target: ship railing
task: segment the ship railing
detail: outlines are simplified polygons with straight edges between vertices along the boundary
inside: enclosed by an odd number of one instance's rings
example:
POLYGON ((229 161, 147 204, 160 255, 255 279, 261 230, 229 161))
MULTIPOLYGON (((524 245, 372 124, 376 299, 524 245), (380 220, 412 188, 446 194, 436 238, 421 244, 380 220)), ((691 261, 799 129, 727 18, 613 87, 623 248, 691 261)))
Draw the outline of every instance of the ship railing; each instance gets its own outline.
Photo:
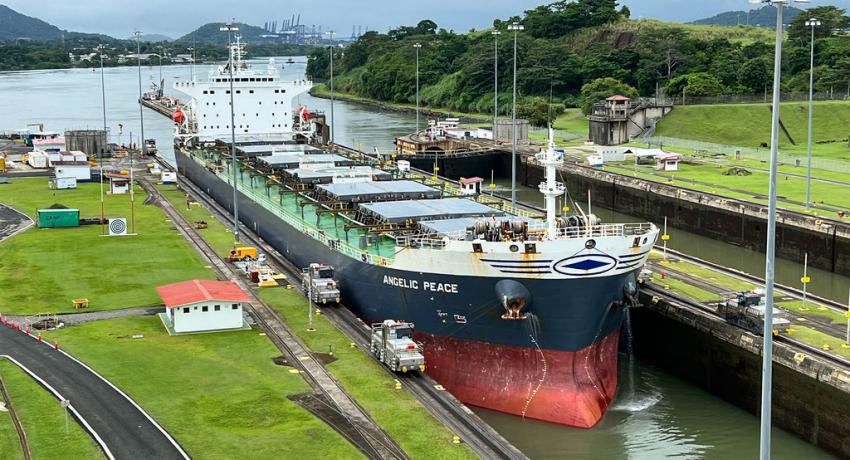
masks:
MULTIPOLYGON (((609 237, 621 237, 640 236, 651 232, 657 228, 652 223, 640 223, 636 224, 609 224, 561 228, 557 230, 556 239, 579 239, 609 237)), ((397 236, 396 240, 397 246, 431 248, 443 248, 451 241, 469 241, 472 233, 468 230, 460 230, 458 231, 438 234, 434 233, 425 233, 397 236)), ((529 240, 542 239, 545 234, 546 228, 545 223, 535 223, 530 224, 528 228, 529 240)))
MULTIPOLYGON (((250 186, 246 186, 243 181, 238 187, 240 191, 251 199, 271 212, 290 226, 322 243, 332 249, 366 263, 385 266, 391 263, 391 258, 365 251, 342 240, 329 235, 324 231, 304 222, 300 217, 283 209, 269 197, 250 186)), ((217 174, 229 183, 230 175, 222 172, 217 174)))

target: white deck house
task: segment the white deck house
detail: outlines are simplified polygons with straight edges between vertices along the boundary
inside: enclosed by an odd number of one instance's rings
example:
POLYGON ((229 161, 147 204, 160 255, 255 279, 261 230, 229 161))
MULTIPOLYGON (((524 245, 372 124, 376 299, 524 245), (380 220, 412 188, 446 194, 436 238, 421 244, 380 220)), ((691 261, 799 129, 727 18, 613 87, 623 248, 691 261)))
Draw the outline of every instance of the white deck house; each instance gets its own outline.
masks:
POLYGON ((165 303, 166 311, 161 317, 167 328, 176 333, 185 333, 237 329, 244 328, 243 311, 243 304, 251 300, 235 283, 227 281, 193 280, 158 287, 157 291, 165 303))

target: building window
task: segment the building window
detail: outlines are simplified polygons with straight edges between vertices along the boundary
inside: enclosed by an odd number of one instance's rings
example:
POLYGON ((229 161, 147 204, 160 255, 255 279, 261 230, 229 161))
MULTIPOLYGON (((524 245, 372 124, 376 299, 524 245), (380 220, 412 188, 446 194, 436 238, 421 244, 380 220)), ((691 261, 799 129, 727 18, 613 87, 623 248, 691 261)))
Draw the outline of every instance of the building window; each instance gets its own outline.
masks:
POLYGON ((214 90, 210 90, 209 93, 210 94, 215 94, 215 91, 214 90))
POLYGON ((230 90, 226 90, 226 94, 230 94, 231 93, 230 90))
POLYGON ((206 306, 202 306, 202 312, 208 312, 208 306, 204 305, 206 306))
POLYGON ((279 90, 276 90, 274 91, 276 95, 277 94, 279 93, 279 90))
POLYGON ((254 90, 249 90, 249 94, 254 94, 254 90))
POLYGON ((236 94, 241 94, 241 90, 236 90, 236 94))
POLYGON ((220 311, 221 307, 220 305, 215 305, 214 307, 214 311, 220 311))
POLYGON ((208 94, 208 92, 209 91, 205 90, 204 89, 203 94, 208 94))
POLYGON ((196 306, 192 308, 195 310, 196 310, 199 308, 196 306))
POLYGON ((239 305, 240 304, 232 304, 232 310, 237 310, 239 305))
POLYGON ((186 314, 188 314, 190 312, 190 308, 186 307, 183 308, 183 313, 186 314))

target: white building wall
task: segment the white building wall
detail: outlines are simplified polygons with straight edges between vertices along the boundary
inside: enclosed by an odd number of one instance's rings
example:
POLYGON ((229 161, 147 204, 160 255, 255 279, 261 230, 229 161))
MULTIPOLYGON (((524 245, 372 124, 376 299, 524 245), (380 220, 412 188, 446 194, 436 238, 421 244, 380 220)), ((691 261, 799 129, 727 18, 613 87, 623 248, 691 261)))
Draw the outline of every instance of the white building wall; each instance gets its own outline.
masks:
POLYGON ((90 167, 87 165, 59 165, 55 167, 55 175, 57 179, 71 178, 71 177, 75 178, 78 182, 83 181, 91 181, 90 167))
POLYGON ((229 303, 218 301, 208 301, 171 309, 173 314, 173 323, 175 332, 179 333, 241 328, 243 324, 243 311, 241 303, 236 303, 237 308, 233 309, 234 303, 230 302, 229 303), (220 305, 220 311, 215 310, 216 305, 220 305), (207 312, 203 311, 204 307, 207 307, 207 312), (189 309, 187 314, 185 309, 189 309))

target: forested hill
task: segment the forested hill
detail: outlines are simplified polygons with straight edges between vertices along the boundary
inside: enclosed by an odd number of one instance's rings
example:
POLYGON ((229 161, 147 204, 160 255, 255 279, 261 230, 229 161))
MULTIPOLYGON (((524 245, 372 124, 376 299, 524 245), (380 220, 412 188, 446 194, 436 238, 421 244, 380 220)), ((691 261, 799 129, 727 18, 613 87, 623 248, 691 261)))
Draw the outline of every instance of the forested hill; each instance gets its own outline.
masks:
MULTIPOLYGON (((770 4, 761 8, 748 11, 728 11, 711 17, 693 21, 692 24, 699 25, 712 25, 727 26, 748 25, 775 29, 776 19, 776 8, 770 4)), ((784 22, 787 24, 794 20, 800 14, 804 12, 801 9, 788 6, 784 13, 784 22)))
POLYGON ((0 42, 7 42, 20 40, 44 42, 64 39, 81 41, 96 39, 108 42, 116 41, 115 39, 104 35, 73 32, 63 30, 40 19, 24 15, 0 3, 0 42))
MULTIPOLYGON (((398 28, 385 33, 369 32, 348 47, 335 49, 335 87, 341 91, 373 99, 397 102, 415 102, 415 44, 420 42, 421 94, 422 104, 466 112, 493 113, 494 30, 499 31, 499 63, 500 113, 507 113, 510 108, 513 33, 507 25, 517 19, 526 29, 518 33, 517 88, 520 99, 520 113, 538 124, 545 123, 550 90, 556 111, 565 106, 580 106, 587 112, 598 98, 613 94, 654 96, 657 87, 675 97, 684 91, 692 97, 725 94, 762 94, 772 82, 773 32, 765 28, 682 25, 630 19, 630 12, 615 0, 562 0, 527 11, 520 17, 494 21, 492 29, 461 34, 443 29, 427 19, 414 26, 398 28)), ((831 36, 831 30, 846 28, 849 21, 843 10, 830 6, 809 10, 827 23, 817 31, 816 89, 846 88, 850 82, 850 39, 831 36)), ((789 25, 783 84, 788 92, 807 88, 809 33, 801 14, 789 25)), ((316 80, 328 79, 329 50, 317 49, 310 58, 307 71, 316 80)))

